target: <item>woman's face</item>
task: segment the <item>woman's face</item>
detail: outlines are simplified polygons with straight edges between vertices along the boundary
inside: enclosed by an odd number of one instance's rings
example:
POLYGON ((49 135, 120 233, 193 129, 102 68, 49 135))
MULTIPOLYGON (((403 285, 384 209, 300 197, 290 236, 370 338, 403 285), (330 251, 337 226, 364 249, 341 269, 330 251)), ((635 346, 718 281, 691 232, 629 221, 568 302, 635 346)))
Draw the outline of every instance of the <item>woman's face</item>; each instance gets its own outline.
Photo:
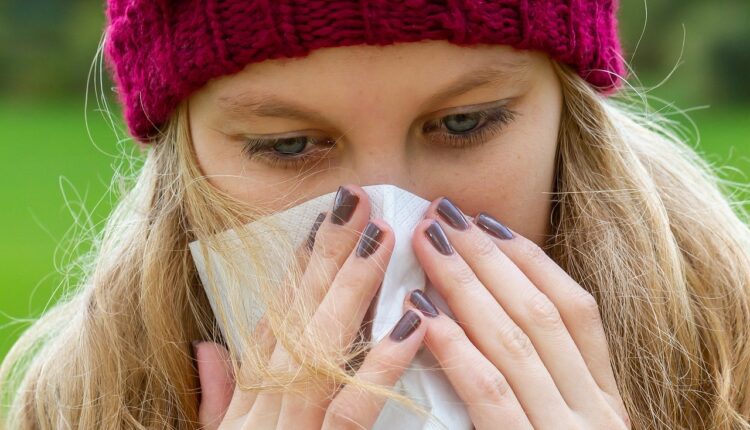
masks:
POLYGON ((548 228, 557 138, 562 102, 560 83, 547 55, 498 45, 457 46, 445 41, 423 41, 382 46, 363 45, 316 49, 303 58, 269 60, 248 65, 242 72, 212 80, 188 100, 192 139, 201 169, 214 186, 255 208, 276 211, 337 189, 340 184, 353 183, 360 185, 392 184, 430 200, 446 195, 470 216, 485 210, 521 234, 542 245, 548 228))

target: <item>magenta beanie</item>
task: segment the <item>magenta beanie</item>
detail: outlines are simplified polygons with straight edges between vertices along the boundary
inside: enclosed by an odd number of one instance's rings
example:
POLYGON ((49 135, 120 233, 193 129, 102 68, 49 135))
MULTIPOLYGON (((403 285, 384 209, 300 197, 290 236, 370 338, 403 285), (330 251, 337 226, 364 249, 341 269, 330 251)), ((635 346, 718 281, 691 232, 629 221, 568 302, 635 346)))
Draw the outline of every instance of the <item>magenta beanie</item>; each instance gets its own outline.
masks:
POLYGON ((281 57, 303 57, 316 48, 364 44, 381 45, 430 39, 444 39, 457 45, 488 44, 504 44, 518 48, 544 51, 554 59, 573 66, 582 77, 602 93, 609 94, 617 88, 624 69, 617 31, 617 0, 108 0, 106 36, 104 50, 106 65, 114 80, 130 133, 141 143, 150 143, 179 102, 213 78, 238 72, 248 64, 281 57))

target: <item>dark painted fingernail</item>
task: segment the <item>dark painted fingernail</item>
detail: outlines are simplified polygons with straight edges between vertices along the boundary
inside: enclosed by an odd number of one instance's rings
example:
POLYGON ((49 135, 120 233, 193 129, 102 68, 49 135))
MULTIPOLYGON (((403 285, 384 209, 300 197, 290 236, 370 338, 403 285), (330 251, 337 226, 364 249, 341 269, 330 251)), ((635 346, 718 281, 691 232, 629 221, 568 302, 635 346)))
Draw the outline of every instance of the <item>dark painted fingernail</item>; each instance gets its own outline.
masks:
POLYGON ((433 220, 431 224, 425 231, 426 236, 428 237, 432 244, 441 254, 446 255, 450 255, 454 253, 453 249, 448 240, 444 232, 440 226, 437 222, 433 220))
POLYGON ((510 230, 498 220, 488 214, 482 212, 475 218, 475 222, 478 226, 491 235, 497 238, 505 240, 508 239, 512 239, 514 236, 510 230))
POLYGON ((421 318, 417 313, 411 310, 407 310, 401 318, 396 324, 389 335, 390 339, 398 342, 404 340, 414 332, 418 328, 421 323, 421 318))
POLYGON ((349 221, 359 201, 359 196, 353 193, 343 186, 340 186, 335 197, 333 207, 331 220, 334 224, 341 225, 349 221))
POLYGON ((469 224, 465 217, 455 204, 447 198, 443 197, 440 201, 437 207, 437 213, 454 228, 462 231, 469 229, 469 224))
POLYGON ((409 297, 410 302, 418 309, 427 316, 432 317, 436 317, 439 313, 437 308, 423 291, 419 290, 413 290, 409 297))
POLYGON ((307 239, 306 245, 308 250, 312 250, 314 246, 316 235, 319 228, 326 216, 326 212, 321 212, 316 219, 312 227, 307 239))
POLYGON ((357 247, 356 256, 365 258, 371 255, 379 246, 383 231, 375 224, 371 222, 369 222, 363 232, 357 247))

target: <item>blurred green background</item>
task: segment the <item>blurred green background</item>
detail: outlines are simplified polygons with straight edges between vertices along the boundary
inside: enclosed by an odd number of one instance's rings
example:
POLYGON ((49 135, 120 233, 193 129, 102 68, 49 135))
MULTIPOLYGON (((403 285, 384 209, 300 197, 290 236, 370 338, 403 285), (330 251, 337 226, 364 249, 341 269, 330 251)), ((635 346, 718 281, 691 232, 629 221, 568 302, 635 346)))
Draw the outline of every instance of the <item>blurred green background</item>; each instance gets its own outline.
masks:
MULTIPOLYGON (((76 243, 77 236, 97 233, 112 206, 112 196, 107 192, 114 169, 121 164, 116 152, 135 146, 128 142, 117 144, 124 134, 118 108, 113 101, 112 86, 96 54, 104 24, 103 4, 86 0, 27 0, 0 3, 0 202, 0 224, 0 360, 29 322, 64 293, 63 275, 67 272, 78 273, 74 258, 89 249, 89 242, 76 243), (114 132, 100 109, 102 101, 108 101, 115 117, 114 132)), ((750 167, 750 2, 744 0, 710 2, 703 0, 666 0, 646 3, 635 0, 623 0, 620 13, 621 33, 627 58, 639 78, 631 83, 648 91, 654 109, 667 113, 685 109, 689 116, 673 115, 674 120, 684 124, 694 146, 730 179, 747 184, 750 167)))

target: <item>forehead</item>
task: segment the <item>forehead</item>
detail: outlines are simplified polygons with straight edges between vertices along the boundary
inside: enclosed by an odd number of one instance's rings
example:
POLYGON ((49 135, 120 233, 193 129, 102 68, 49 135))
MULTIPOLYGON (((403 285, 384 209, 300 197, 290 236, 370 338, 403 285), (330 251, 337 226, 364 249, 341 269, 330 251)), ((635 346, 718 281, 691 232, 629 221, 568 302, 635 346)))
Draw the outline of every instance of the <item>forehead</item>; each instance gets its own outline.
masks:
POLYGON ((459 79, 494 79, 500 83, 526 79, 532 76, 535 68, 547 61, 545 54, 531 51, 520 51, 504 45, 483 45, 459 46, 440 39, 379 46, 361 45, 316 49, 305 57, 272 59, 250 64, 240 72, 212 80, 200 91, 209 96, 217 105, 227 107, 242 94, 271 94, 298 97, 329 97, 334 89, 340 98, 347 94, 360 100, 365 99, 407 94, 418 98, 423 91, 426 97, 438 87, 459 79))

